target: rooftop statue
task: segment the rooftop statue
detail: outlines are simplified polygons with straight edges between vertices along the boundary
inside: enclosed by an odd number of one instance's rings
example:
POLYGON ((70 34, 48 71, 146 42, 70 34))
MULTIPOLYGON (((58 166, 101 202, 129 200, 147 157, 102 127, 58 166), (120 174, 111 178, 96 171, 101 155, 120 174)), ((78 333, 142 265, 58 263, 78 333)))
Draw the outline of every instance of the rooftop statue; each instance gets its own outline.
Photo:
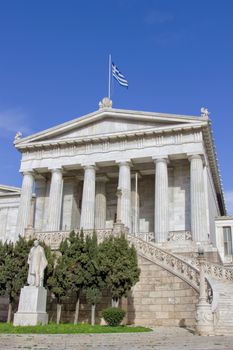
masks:
POLYGON ((16 131, 15 138, 13 139, 18 140, 22 138, 22 134, 19 130, 17 133, 16 131))
POLYGON ((201 117, 203 117, 208 118, 210 114, 210 111, 209 113, 208 108, 204 107, 202 107, 201 110, 201 117))

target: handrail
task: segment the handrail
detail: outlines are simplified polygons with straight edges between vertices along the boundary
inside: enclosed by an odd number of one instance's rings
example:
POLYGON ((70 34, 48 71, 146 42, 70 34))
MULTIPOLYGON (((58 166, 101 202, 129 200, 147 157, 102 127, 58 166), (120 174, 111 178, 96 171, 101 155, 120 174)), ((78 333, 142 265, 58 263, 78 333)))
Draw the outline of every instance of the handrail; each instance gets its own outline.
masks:
MULTIPOLYGON (((233 282, 233 268, 225 267, 222 265, 212 263, 208 261, 205 261, 204 264, 204 270, 206 275, 219 280, 225 280, 231 282, 233 282)), ((186 258, 182 257, 181 259, 187 262, 193 266, 198 270, 199 270, 199 261, 195 258, 186 258)))
POLYGON ((139 237, 128 234, 128 241, 135 246, 136 250, 144 257, 160 266, 173 274, 175 274, 186 282, 198 292, 199 292, 199 270, 187 262, 172 254, 156 246, 155 244, 147 242, 139 238, 139 237))

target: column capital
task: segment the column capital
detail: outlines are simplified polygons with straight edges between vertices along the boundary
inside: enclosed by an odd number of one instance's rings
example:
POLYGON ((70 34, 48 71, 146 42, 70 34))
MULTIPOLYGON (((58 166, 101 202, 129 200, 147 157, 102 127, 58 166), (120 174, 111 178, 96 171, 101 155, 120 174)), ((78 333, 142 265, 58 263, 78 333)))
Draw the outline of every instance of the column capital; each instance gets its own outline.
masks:
POLYGON ((163 162, 161 163, 165 163, 168 164, 169 162, 168 156, 163 156, 159 157, 159 156, 157 157, 152 157, 153 160, 155 164, 163 162))
POLYGON ((199 159, 203 160, 203 155, 201 154, 187 154, 189 162, 190 161, 194 159, 199 159))
POLYGON ((130 159, 128 160, 119 161, 118 160, 117 165, 122 166, 127 166, 132 167, 132 163, 130 159))
POLYGON ((95 170, 95 171, 99 169, 98 168, 95 164, 89 164, 85 165, 86 164, 82 165, 83 169, 86 170, 88 169, 95 170))
POLYGON ((52 168, 48 170, 52 173, 63 173, 63 169, 59 167, 55 167, 57 168, 52 168))
POLYGON ((26 175, 35 176, 35 172, 32 170, 26 170, 28 171, 24 171, 21 173, 24 177, 26 175))

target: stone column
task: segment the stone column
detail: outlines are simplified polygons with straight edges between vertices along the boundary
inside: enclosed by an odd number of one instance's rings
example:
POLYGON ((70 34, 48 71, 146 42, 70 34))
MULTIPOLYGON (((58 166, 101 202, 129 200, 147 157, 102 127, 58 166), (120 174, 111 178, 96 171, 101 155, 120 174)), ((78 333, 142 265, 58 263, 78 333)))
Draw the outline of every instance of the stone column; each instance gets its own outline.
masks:
POLYGON ((35 192, 36 196, 35 209, 35 229, 41 231, 43 227, 43 223, 44 209, 46 194, 46 187, 47 185, 46 180, 45 178, 35 179, 35 192))
POLYGON ((107 178, 103 176, 104 177, 97 177, 96 182, 96 187, 95 206, 95 228, 98 229, 104 229, 106 224, 106 186, 107 178))
POLYGON ((130 233, 132 230, 131 225, 132 227, 132 219, 131 198, 131 181, 130 166, 130 162, 126 161, 127 162, 121 162, 119 165, 119 176, 118 187, 121 191, 121 213, 120 217, 121 221, 129 230, 130 233))
POLYGON ((81 195, 81 186, 79 177, 76 177, 75 180, 73 196, 73 203, 72 212, 71 225, 71 229, 76 229, 80 227, 81 207, 80 209, 81 195))
POLYGON ((121 199, 122 193, 121 189, 118 188, 116 193, 117 199, 117 212, 116 221, 117 223, 121 223, 121 199))
POLYGON ((189 157, 190 163, 190 181, 191 203, 191 223, 192 237, 193 241, 200 242, 207 242, 208 238, 206 214, 206 207, 205 190, 203 168, 203 163, 201 155, 192 155, 189 157))
POLYGON ((168 235, 169 224, 168 219, 169 221, 168 208, 168 174, 167 165, 168 161, 167 158, 160 158, 155 160, 155 207, 154 222, 155 242, 163 242, 167 241, 168 235))
POLYGON ((56 168, 51 170, 52 174, 51 179, 50 191, 49 196, 49 200, 47 224, 47 230, 50 231, 60 231, 61 213, 62 200, 63 182, 62 169, 58 168, 56 168))
POLYGON ((94 229, 95 221, 95 185, 96 169, 94 165, 84 166, 84 176, 83 191, 82 202, 81 213, 80 228, 87 229, 94 229))
POLYGON ((19 235, 24 236, 24 231, 27 227, 29 223, 31 211, 31 204, 33 188, 34 180, 33 172, 29 171, 23 173, 23 179, 21 193, 20 201, 17 219, 16 230, 16 234, 19 235))
POLYGON ((134 175, 132 193, 132 218, 133 216, 132 225, 132 231, 135 235, 139 233, 139 195, 138 184, 138 180, 139 174, 136 172, 134 175))

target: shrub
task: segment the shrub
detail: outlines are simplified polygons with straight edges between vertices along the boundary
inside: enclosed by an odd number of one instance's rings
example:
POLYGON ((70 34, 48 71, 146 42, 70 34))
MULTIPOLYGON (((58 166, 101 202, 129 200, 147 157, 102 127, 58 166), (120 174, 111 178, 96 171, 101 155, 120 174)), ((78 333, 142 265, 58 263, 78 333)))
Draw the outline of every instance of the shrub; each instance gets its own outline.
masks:
POLYGON ((102 311, 102 316, 107 324, 110 326, 116 326, 120 325, 125 315, 125 311, 119 308, 111 307, 109 307, 102 311))

